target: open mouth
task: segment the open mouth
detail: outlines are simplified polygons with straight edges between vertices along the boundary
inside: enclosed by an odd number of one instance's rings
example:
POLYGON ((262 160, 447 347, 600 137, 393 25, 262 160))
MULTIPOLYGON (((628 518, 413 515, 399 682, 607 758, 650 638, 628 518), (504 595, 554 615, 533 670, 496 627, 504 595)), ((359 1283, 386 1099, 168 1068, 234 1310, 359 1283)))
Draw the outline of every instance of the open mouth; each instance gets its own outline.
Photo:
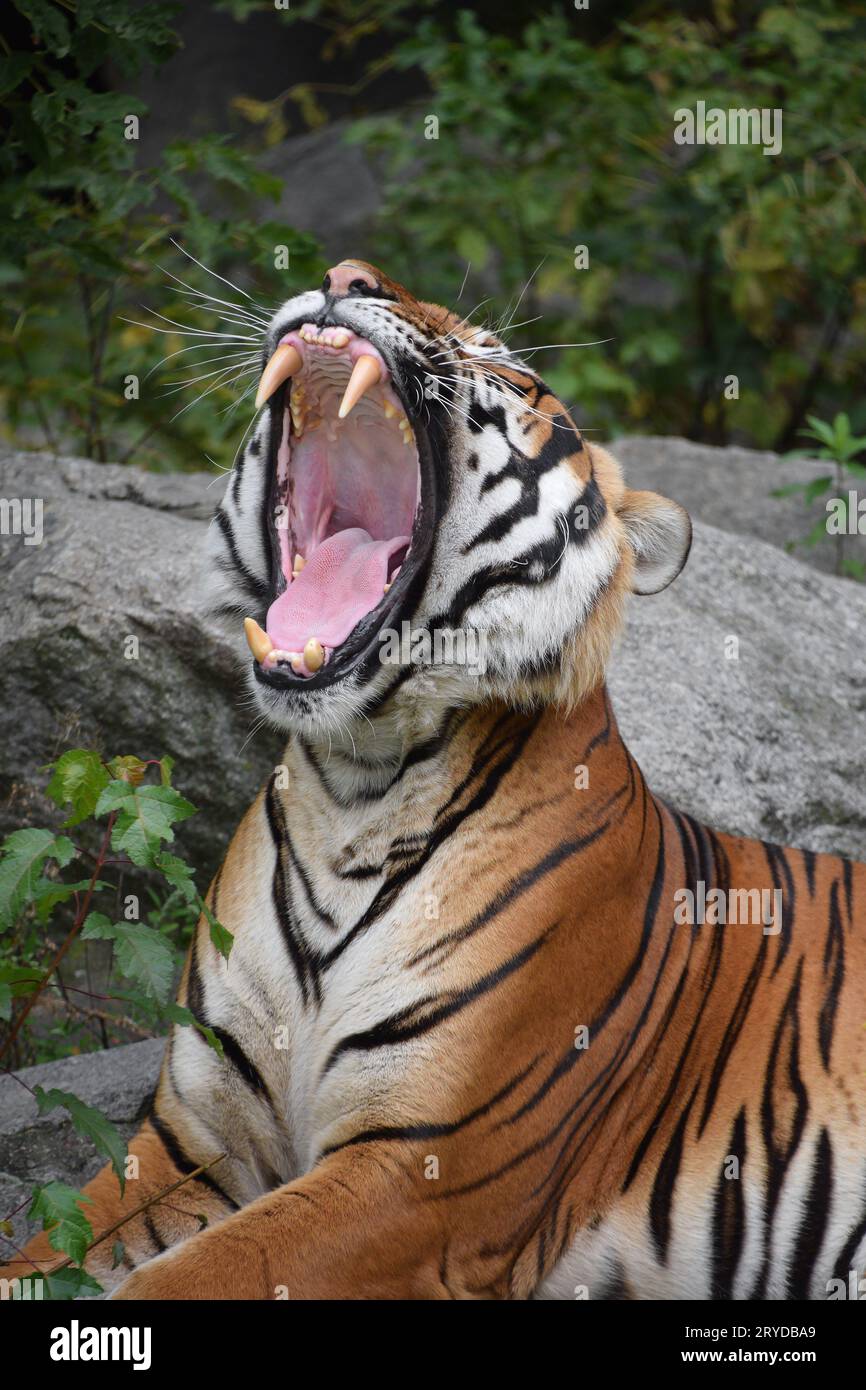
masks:
POLYGON ((422 499, 422 471, 417 437, 384 358, 374 344, 343 326, 306 323, 282 336, 262 375, 256 406, 271 398, 275 451, 269 508, 273 545, 274 595, 263 628, 251 617, 244 623, 259 679, 278 686, 328 682, 355 665, 358 657, 369 651, 418 570, 423 557, 418 530, 422 499))

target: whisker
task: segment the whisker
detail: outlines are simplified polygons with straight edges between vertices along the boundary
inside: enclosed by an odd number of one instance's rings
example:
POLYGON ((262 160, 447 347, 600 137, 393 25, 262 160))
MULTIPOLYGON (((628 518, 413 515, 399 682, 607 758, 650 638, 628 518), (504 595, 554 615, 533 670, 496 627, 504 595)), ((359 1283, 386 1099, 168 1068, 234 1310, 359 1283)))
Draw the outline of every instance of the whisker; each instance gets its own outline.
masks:
POLYGON ((152 324, 145 323, 118 315, 119 321, 145 329, 151 332, 158 332, 170 336, 184 336, 200 338, 214 342, 221 339, 242 343, 258 342, 257 336, 204 331, 185 328, 163 315, 142 306, 146 312, 151 312, 164 321, 174 325, 171 329, 164 329, 152 324))
POLYGON ((261 310, 261 314, 253 314, 243 306, 231 301, 226 301, 198 289, 174 274, 165 267, 159 266, 158 268, 178 285, 182 286, 185 293, 231 309, 244 317, 251 323, 263 323, 267 325, 271 316, 265 308, 254 303, 254 307, 261 310))
POLYGON ((224 381, 218 380, 201 393, 193 400, 189 402, 178 411, 171 418, 170 423, 178 418, 184 413, 203 400, 215 390, 219 389, 223 385, 228 386, 233 378, 229 378, 224 381))
MULTIPOLYGON (((174 351, 166 355, 151 368, 144 379, 147 380, 156 371, 167 362, 176 356, 202 349, 206 350, 211 346, 228 347, 228 343, 207 343, 203 342, 193 344, 174 351)), ((237 347, 231 351, 235 351, 240 355, 247 355, 250 349, 237 347)), ((199 365, 209 360, 218 360, 216 359, 201 359, 201 362, 191 365, 199 365)))
POLYGON ((185 325, 153 309, 146 310, 163 321, 185 332, 191 332, 203 337, 221 337, 230 336, 242 338, 246 341, 260 343, 260 334, 235 334, 227 335, 215 330, 191 330, 185 325))
POLYGON ((160 393, 161 396, 170 396, 211 378, 222 375, 226 377, 225 385, 238 380, 243 376, 251 372, 257 371, 257 365, 246 365, 234 363, 227 367, 221 367, 192 379, 186 379, 179 382, 166 383, 171 388, 160 393))
MULTIPOLYGON (((234 366, 247 368, 251 370, 258 370, 258 358, 245 355, 239 357, 234 354, 227 354, 203 360, 196 363, 196 367, 217 362, 229 363, 234 366)), ((180 379, 176 381, 167 381, 165 386, 184 386, 193 385, 206 376, 214 373, 209 373, 195 378, 187 379, 180 379)))
POLYGON ((188 252, 174 237, 170 238, 172 243, 182 254, 186 256, 207 273, 213 276, 251 302, 255 307, 262 308, 263 306, 257 305, 250 295, 240 287, 211 269, 188 252))

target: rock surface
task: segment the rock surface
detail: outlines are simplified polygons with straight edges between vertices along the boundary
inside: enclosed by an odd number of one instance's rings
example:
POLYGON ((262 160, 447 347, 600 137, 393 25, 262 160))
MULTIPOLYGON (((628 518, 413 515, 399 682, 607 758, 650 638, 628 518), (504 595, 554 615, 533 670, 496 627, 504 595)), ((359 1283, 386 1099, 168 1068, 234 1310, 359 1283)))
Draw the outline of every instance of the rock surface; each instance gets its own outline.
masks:
POLYGON ((632 599, 628 630, 611 668, 610 686, 621 730, 655 792, 721 830, 866 859, 866 587, 812 571, 768 544, 695 522, 692 551, 683 573, 665 593, 632 599))
POLYGON ((43 796, 45 763, 69 746, 96 746, 107 756, 132 752, 143 758, 173 756, 175 783, 201 810, 179 829, 180 843, 198 867, 203 888, 252 793, 275 760, 278 742, 265 736, 249 741, 252 718, 238 699, 240 684, 236 649, 216 625, 204 618, 201 579, 206 523, 218 501, 222 483, 206 475, 161 475, 42 454, 0 455, 0 496, 43 499, 43 542, 30 547, 20 536, 0 537, 4 616, 0 638, 0 733, 4 754, 0 786, 0 833, 25 824, 46 824, 57 811, 43 796), (138 659, 127 659, 128 637, 138 638, 138 659))
MULTIPOLYGON (((866 588, 815 571, 759 537, 767 528, 758 504, 768 490, 755 482, 758 459, 742 450, 713 451, 679 441, 631 440, 615 445, 633 484, 654 487, 683 501, 696 519, 694 547, 684 572, 665 594, 632 600, 629 628, 612 666, 611 688, 622 730, 655 792, 721 829, 866 858, 866 588), (736 533, 703 523, 705 517, 726 523, 736 533)), ((0 541, 6 616, 0 647, 0 736, 5 749, 4 826, 41 822, 49 808, 40 796, 42 764, 70 743, 101 742, 105 750, 176 756, 175 780, 202 809, 186 826, 186 850, 202 870, 211 869, 277 750, 262 734, 244 746, 250 721, 236 706, 236 650, 218 630, 203 622, 198 577, 206 522, 220 491, 207 477, 143 475, 136 470, 35 454, 0 457, 0 495, 45 498, 45 541, 27 548, 17 536, 0 541), (140 636, 139 662, 124 660, 124 636, 140 636)), ((29 1184, 54 1177, 78 1183, 96 1167, 58 1112, 34 1122, 32 1099, 12 1079, 0 1080, 0 1216, 24 1200, 29 1184)), ((127 1134, 134 1129, 155 1081, 162 1044, 157 1040, 33 1069, 24 1078, 72 1090, 105 1109, 127 1134)), ((770 533, 781 542, 788 525, 774 522, 770 533)))
MULTIPOLYGON (((13 1211, 14 1239, 19 1245, 34 1229, 26 1219, 26 1208, 16 1212, 35 1186, 56 1179, 80 1188, 98 1171, 105 1161, 96 1154, 92 1145, 77 1134, 65 1110, 58 1108, 40 1117, 34 1097, 11 1076, 0 1076, 0 1220, 13 1211)), ((165 1040, 154 1039, 101 1052, 80 1055, 22 1070, 19 1075, 32 1090, 38 1085, 72 1092, 87 1104, 102 1110, 128 1141, 142 1122, 156 1083, 165 1040)))
MULTIPOLYGON (((830 492, 806 506, 801 493, 779 499, 771 495, 774 490, 790 484, 807 482, 833 473, 833 466, 819 460, 783 458, 775 454, 734 447, 719 449, 678 438, 631 436, 614 441, 610 448, 623 465, 630 486, 654 490, 671 497, 703 521, 742 536, 753 536, 792 553, 800 561, 828 573, 835 573, 835 544, 830 538, 807 548, 802 542, 824 512, 824 504, 830 492)), ((845 537, 844 554, 866 564, 866 536, 845 537)))

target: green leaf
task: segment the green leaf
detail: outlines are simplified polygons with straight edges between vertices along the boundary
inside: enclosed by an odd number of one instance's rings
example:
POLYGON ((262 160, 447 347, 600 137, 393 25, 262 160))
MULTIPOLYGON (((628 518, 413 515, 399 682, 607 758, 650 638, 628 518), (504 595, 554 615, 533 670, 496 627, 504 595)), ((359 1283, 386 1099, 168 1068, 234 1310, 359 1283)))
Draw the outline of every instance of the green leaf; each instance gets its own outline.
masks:
POLYGON ((808 485, 806 483, 798 482, 785 485, 781 487, 771 490, 771 496, 775 498, 782 498, 800 494, 805 492, 808 485))
POLYGON ((133 755, 117 756, 109 762, 108 766, 114 778, 130 783, 135 786, 141 783, 147 771, 147 763, 133 755))
POLYGON ((164 876, 173 887, 180 891, 187 902, 195 901, 198 895, 195 887, 194 876, 194 871, 184 860, 165 851, 161 851, 154 856, 154 865, 164 876))
MULTIPOLYGON (((86 891, 90 886, 90 880, 80 880, 74 883, 66 883, 46 878, 42 878, 36 883, 32 899, 37 909, 37 916, 41 922, 46 922, 57 903, 66 901, 76 893, 86 891)), ((93 893, 111 889, 112 885, 97 879, 93 885, 93 893)))
POLYGON ((234 940, 234 936, 219 922, 206 902, 202 898, 200 902, 201 909, 208 921, 210 930, 210 940, 218 952, 228 961, 234 940))
POLYGON ((98 1110, 87 1105, 73 1094, 53 1088, 47 1092, 38 1084, 34 1090, 40 1114, 48 1113, 59 1106, 65 1108, 69 1114, 76 1131, 92 1142, 98 1151, 108 1157, 119 1181, 122 1195, 125 1187, 125 1172, 124 1167, 127 1155, 127 1145, 113 1124, 98 1110))
POLYGON ((6 964, 0 966, 0 981, 10 987, 13 998, 33 993, 42 983, 44 975, 36 966, 6 964))
POLYGON ((78 1265, 83 1261, 89 1244, 93 1238, 92 1228, 80 1205, 82 1203, 90 1204, 90 1199, 77 1190, 58 1182, 53 1182, 35 1190, 28 1215, 32 1219, 41 1220, 52 1248, 70 1256, 78 1265))
POLYGON ((123 1242, 119 1240, 113 1243, 112 1250, 112 1269, 116 1269, 124 1259, 125 1249, 123 1242))
POLYGON ((79 1298, 84 1294, 97 1294, 103 1292, 102 1287, 85 1269, 74 1266, 67 1266, 51 1274, 27 1276, 35 1284, 40 1279, 44 1279, 44 1290, 43 1297, 51 1301, 67 1301, 79 1298))
POLYGON ((11 1020, 12 1006, 12 990, 8 983, 0 981, 0 1019, 7 1021, 11 1020))
POLYGON ((69 52, 70 36, 68 24, 61 11, 47 0, 14 0, 15 6, 31 23, 34 34, 48 51, 58 57, 63 57, 69 52))
POLYGON ((845 557, 842 562, 842 569, 843 573, 861 582, 866 581, 866 564, 852 557, 845 557))
POLYGON ((828 538, 829 534, 827 530, 827 516, 822 516, 815 524, 803 541, 805 545, 811 547, 828 538))
POLYGON ((222 1058, 224 1054, 224 1049, 221 1041, 210 1027, 199 1022, 194 1016, 189 1009, 176 1003, 169 1003, 162 1011, 164 1018, 170 1022, 183 1026, 192 1026, 204 1037, 208 1044, 222 1058))
POLYGON ((158 932, 145 924, 121 921, 113 923, 101 913, 90 913, 87 918, 81 934, 83 939, 105 939, 115 941, 117 964, 124 975, 140 984, 146 993, 160 1002, 165 1002, 170 992, 174 975, 174 959, 170 946, 158 932))
POLYGON ((80 749, 66 751, 52 766, 54 774, 46 789, 47 793, 60 808, 71 805, 71 812, 64 823, 64 827, 70 827, 93 815, 99 797, 110 780, 100 757, 96 752, 80 749))
POLYGON ((29 73, 33 65, 33 59, 28 53, 14 53, 0 57, 0 97, 14 90, 29 73))
POLYGON ((804 490, 804 501, 807 505, 813 501, 830 487, 833 485, 834 480, 832 476, 827 475, 815 479, 806 484, 804 490))
POLYGON ((141 867, 153 867, 154 857, 163 841, 171 842, 174 838, 173 824, 195 814, 196 808, 171 787, 146 785, 135 786, 123 780, 116 780, 109 783, 99 798, 95 813, 98 816, 117 810, 117 818, 113 828, 111 841, 113 849, 127 853, 133 862, 141 867))
POLYGON ((0 850, 0 932, 11 926, 25 905, 32 900, 41 877, 41 868, 47 859, 54 858, 62 868, 76 855, 75 845, 66 836, 56 836, 51 830, 31 828, 13 832, 4 842, 0 850))

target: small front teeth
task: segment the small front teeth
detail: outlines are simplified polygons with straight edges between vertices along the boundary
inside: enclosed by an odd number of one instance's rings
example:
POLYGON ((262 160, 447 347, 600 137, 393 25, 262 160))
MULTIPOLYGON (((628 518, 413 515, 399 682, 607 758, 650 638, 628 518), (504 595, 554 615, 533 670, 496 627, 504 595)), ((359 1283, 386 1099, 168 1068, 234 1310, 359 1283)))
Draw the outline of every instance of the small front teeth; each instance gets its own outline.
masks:
POLYGON ((268 667, 284 663, 290 664, 296 674, 314 675, 327 661, 328 651, 317 638, 311 637, 307 641, 302 652, 272 648, 261 659, 268 667))
POLYGON ((350 331, 340 328, 327 328, 320 330, 314 325, 306 325, 301 328, 300 333, 302 340, 308 343, 340 349, 346 346, 353 335, 350 331))

